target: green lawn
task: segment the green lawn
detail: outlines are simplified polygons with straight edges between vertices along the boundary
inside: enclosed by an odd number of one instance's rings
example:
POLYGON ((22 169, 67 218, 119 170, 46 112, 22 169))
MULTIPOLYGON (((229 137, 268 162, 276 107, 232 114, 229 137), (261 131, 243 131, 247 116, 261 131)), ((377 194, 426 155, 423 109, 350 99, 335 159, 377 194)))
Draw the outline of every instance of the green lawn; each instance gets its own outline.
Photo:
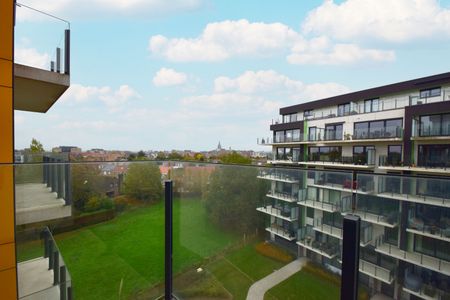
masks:
MULTIPOLYGON (((305 271, 300 271, 271 289, 268 292, 279 299, 290 300, 288 299, 297 300, 305 300, 340 299, 340 287, 330 282, 328 282, 317 276, 305 271)), ((269 299, 266 293, 265 300, 269 299)))
MULTIPOLYGON (((121 298, 127 298, 162 281, 164 269, 164 208, 162 202, 151 206, 134 209, 123 214, 110 221, 89 227, 54 236, 61 251, 72 277, 74 288, 74 296, 80 299, 119 299, 119 291, 122 284, 121 298)), ((236 242, 237 238, 229 234, 224 233, 208 223, 205 212, 200 200, 188 199, 174 202, 174 272, 199 263, 205 258, 236 242)))

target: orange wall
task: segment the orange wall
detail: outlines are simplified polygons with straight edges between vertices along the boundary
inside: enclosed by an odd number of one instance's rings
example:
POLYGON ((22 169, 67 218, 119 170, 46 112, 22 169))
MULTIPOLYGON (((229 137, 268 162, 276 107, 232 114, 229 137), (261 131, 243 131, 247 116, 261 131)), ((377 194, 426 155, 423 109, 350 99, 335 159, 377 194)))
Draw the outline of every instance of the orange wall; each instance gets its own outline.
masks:
POLYGON ((14 26, 13 22, 14 4, 13 0, 0 0, 0 35, 1 39, 0 48, 0 299, 8 300, 17 298, 17 282, 14 232, 14 196, 13 167, 9 164, 13 162, 14 153, 13 144, 13 38, 14 26))

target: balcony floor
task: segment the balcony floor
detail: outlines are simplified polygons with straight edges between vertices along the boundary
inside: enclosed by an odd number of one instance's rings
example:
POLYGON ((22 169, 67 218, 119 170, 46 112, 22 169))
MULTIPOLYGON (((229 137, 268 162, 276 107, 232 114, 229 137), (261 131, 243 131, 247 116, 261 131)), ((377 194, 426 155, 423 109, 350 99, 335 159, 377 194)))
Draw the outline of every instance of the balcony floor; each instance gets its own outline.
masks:
POLYGON ((65 205, 65 200, 57 197, 56 193, 52 193, 48 187, 44 184, 38 183, 30 183, 26 184, 16 184, 16 225, 33 223, 47 220, 63 218, 71 216, 71 207, 65 205))
POLYGON ((19 263, 17 267, 18 279, 19 299, 30 300, 60 300, 60 295, 59 286, 53 286, 53 271, 48 269, 48 258, 39 257, 35 259, 19 263))

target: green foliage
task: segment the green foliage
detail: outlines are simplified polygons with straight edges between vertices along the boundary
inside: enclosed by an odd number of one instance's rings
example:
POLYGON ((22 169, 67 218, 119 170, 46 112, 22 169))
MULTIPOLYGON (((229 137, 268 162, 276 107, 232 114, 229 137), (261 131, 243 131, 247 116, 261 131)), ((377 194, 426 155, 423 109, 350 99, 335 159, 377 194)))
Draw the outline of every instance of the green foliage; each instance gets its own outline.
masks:
MULTIPOLYGON (((71 166, 72 170, 72 192, 73 200, 75 208, 79 211, 84 211, 85 206, 92 197, 98 196, 102 195, 102 182, 100 170, 97 165, 83 164, 75 164, 71 166)), ((95 203, 91 203, 91 208, 93 204, 95 203)))
POLYGON ((197 153, 194 155, 194 159, 200 161, 205 161, 205 156, 201 153, 197 153))
POLYGON ((161 174, 159 169, 157 165, 148 163, 136 163, 131 165, 125 177, 123 185, 123 190, 124 194, 141 201, 151 201, 160 200, 162 193, 161 174))
POLYGON ((174 191, 178 194, 183 195, 198 196, 202 196, 206 190, 208 181, 213 169, 208 167, 194 166, 185 166, 187 167, 173 169, 171 172, 171 178, 174 183, 174 191))
POLYGON ((90 212, 102 209, 112 209, 114 206, 112 199, 109 198, 105 196, 101 197, 102 196, 91 196, 85 205, 84 210, 88 212, 90 212))
POLYGON ((44 151, 43 145, 37 139, 33 138, 32 139, 30 146, 30 149, 31 153, 43 153, 44 151))
POLYGON ((206 197, 206 208, 212 222, 224 229, 242 233, 249 232, 254 232, 256 228, 261 228, 263 218, 257 214, 256 208, 267 192, 267 183, 257 179, 257 168, 233 167, 225 167, 223 168, 218 168, 211 176, 206 197))
POLYGON ((183 156, 177 152, 176 151, 172 151, 168 156, 167 158, 170 160, 179 160, 183 159, 183 156))
POLYGON ((167 157, 165 153, 161 151, 157 153, 156 160, 163 160, 167 159, 167 157))
POLYGON ((251 164, 251 159, 247 157, 243 156, 235 151, 231 152, 233 153, 226 154, 220 157, 220 160, 223 162, 221 163, 230 164, 251 164))

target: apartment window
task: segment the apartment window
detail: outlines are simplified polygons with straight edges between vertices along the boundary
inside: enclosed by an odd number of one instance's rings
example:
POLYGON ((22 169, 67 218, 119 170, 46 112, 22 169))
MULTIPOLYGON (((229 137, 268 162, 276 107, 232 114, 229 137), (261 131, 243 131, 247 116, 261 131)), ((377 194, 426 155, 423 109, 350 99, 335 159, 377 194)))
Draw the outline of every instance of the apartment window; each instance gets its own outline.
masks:
POLYGON ((291 159, 295 162, 299 162, 301 159, 301 149, 299 148, 294 148, 292 149, 292 153, 293 159, 291 159))
POLYGON ((343 124, 330 124, 325 126, 325 140, 342 140, 343 134, 343 124))
POLYGON ((450 253, 448 250, 450 247, 450 243, 432 238, 419 235, 415 235, 414 242, 414 250, 420 253, 449 261, 450 261, 450 253))
POLYGON ((332 162, 341 161, 342 154, 342 150, 340 146, 327 146, 325 147, 310 147, 309 150, 309 160, 312 161, 319 161, 332 162))
POLYGON ((314 209, 309 207, 307 207, 306 211, 308 219, 309 218, 314 218, 314 209))
POLYGON ((350 103, 345 103, 347 104, 342 104, 338 105, 338 116, 342 116, 349 115, 350 113, 350 103))
POLYGON ((313 116, 313 110, 305 110, 303 114, 304 117, 308 117, 313 116))
POLYGON ((420 98, 426 98, 440 96, 441 94, 441 87, 434 87, 436 88, 432 88, 420 90, 420 98))
POLYGON ((420 117, 420 121, 419 136, 446 136, 450 135, 450 113, 445 114, 441 114, 422 116, 420 117))
POLYGON ((390 244, 394 245, 398 245, 398 228, 393 228, 385 227, 385 241, 390 244))
POLYGON ((374 156, 375 147, 373 146, 354 146, 353 149, 353 163, 362 165, 366 165, 368 162, 368 156, 374 156))
POLYGON ((387 120, 379 120, 375 121, 363 122, 354 123, 354 139, 380 138, 384 138, 401 137, 402 126, 403 120, 401 119, 391 119, 387 120))
POLYGON ((378 111, 379 109, 379 99, 377 98, 375 99, 369 99, 364 101, 364 107, 365 113, 374 112, 378 111))
POLYGON ((450 167, 450 144, 442 144, 440 145, 419 145, 418 152, 418 166, 423 167, 431 167, 446 168, 450 167))
POLYGON ((275 142, 280 143, 280 142, 284 142, 284 131, 275 131, 275 142))
POLYGON ((311 127, 309 128, 308 139, 310 141, 314 141, 316 140, 316 136, 317 128, 315 127, 311 127))
POLYGON ((296 122, 297 120, 297 113, 295 113, 293 114, 283 115, 283 123, 285 123, 296 122))
POLYGON ((402 146, 400 145, 389 145, 388 148, 388 153, 387 162, 389 165, 398 166, 402 160, 402 146))

